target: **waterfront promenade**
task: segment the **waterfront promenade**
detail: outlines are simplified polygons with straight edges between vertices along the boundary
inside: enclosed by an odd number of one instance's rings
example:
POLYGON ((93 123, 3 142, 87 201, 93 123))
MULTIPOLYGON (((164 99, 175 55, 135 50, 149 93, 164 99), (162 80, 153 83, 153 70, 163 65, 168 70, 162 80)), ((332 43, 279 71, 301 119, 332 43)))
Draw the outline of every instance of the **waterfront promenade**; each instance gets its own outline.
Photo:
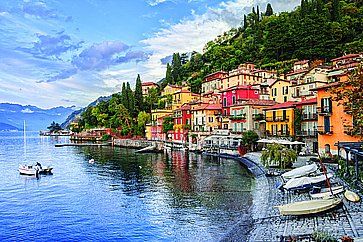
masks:
MULTIPOLYGON (((238 237, 241 231, 249 230, 249 241, 288 241, 289 236, 297 238, 309 237, 315 231, 324 231, 339 239, 343 236, 347 235, 355 239, 363 237, 363 207, 362 202, 354 203, 348 201, 344 199, 342 207, 333 211, 324 214, 304 217, 288 216, 280 216, 278 210, 275 206, 298 201, 310 199, 309 193, 298 194, 284 193, 277 189, 275 184, 282 181, 280 177, 269 177, 261 176, 256 179, 256 190, 254 195, 253 222, 247 224, 243 222, 236 225, 226 237, 224 241, 238 241, 243 238, 238 237)), ((250 153, 245 156, 257 163, 261 162, 259 153, 250 153)), ((347 186, 344 182, 335 176, 331 183, 337 183, 347 186)), ((311 241, 302 239, 297 241, 311 241)))

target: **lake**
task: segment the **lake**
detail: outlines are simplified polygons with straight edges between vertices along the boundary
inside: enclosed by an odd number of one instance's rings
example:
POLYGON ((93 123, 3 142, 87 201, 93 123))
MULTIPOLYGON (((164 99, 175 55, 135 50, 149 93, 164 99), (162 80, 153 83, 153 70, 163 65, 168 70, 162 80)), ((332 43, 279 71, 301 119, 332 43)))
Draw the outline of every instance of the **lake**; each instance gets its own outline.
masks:
POLYGON ((253 201, 254 179, 242 165, 232 160, 209 158, 197 154, 182 152, 159 154, 136 154, 134 150, 115 147, 66 147, 56 148, 54 144, 70 142, 67 137, 40 137, 38 133, 28 132, 24 138, 23 132, 0 132, 0 169, 2 173, 0 181, 0 241, 18 241, 25 240, 48 241, 86 241, 217 241, 222 239, 242 219, 250 219, 253 201), (43 175, 38 179, 18 174, 18 164, 31 164, 36 162, 53 167, 53 175, 43 175), (95 159, 94 165, 89 163, 89 159, 95 159))

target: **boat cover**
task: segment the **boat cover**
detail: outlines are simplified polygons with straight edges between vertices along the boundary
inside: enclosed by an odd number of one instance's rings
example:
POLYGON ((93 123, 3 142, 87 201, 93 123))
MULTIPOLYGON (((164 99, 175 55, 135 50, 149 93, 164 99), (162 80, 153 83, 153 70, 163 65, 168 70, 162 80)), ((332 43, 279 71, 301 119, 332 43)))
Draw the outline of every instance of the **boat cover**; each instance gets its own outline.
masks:
POLYGON ((310 165, 301 166, 303 167, 296 168, 283 174, 282 175, 283 178, 288 179, 300 177, 310 174, 314 172, 318 169, 317 165, 314 163, 310 165))
MULTIPOLYGON (((323 173, 323 175, 321 175, 313 177, 304 177, 294 178, 286 182, 286 183, 283 187, 288 190, 296 188, 303 187, 307 185, 312 185, 325 181, 326 179, 326 177, 323 173)), ((329 178, 331 178, 333 175, 329 173, 327 176, 329 178)))

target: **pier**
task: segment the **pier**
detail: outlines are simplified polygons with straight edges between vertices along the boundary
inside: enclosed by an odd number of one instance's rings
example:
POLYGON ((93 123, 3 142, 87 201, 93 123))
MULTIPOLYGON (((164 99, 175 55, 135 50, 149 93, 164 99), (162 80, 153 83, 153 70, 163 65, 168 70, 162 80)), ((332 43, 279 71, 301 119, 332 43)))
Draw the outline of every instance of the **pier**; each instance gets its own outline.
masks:
POLYGON ((59 147, 74 146, 78 146, 82 147, 87 146, 98 146, 96 147, 105 146, 111 146, 112 144, 111 142, 108 142, 104 143, 69 143, 59 144, 55 144, 55 147, 59 147))

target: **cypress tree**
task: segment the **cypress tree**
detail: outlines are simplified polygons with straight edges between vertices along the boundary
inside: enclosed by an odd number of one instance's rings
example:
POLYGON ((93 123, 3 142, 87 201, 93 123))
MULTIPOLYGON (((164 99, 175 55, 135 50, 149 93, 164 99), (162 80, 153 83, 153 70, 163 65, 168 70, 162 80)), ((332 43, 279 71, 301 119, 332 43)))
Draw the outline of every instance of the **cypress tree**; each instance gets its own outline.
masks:
POLYGON ((301 15, 303 17, 305 17, 306 11, 306 4, 305 0, 301 0, 301 8, 300 6, 301 11, 300 9, 301 15))
POLYGON ((247 23, 247 17, 248 16, 244 15, 243 27, 244 31, 248 26, 247 23))
POLYGON ((165 80, 166 84, 172 84, 172 69, 169 63, 167 63, 166 75, 165 80))
POLYGON ((121 102, 126 109, 128 104, 127 97, 126 86, 125 81, 122 86, 121 97, 121 102))
POLYGON ((142 85, 140 75, 138 74, 137 76, 135 88, 135 96, 134 94, 135 100, 135 113, 137 113, 138 115, 139 112, 144 110, 142 90, 142 85))
POLYGON ((257 12, 256 15, 257 13, 256 19, 258 23, 260 20, 260 15, 259 6, 257 6, 257 12))
POLYGON ((179 53, 175 53, 173 54, 172 67, 172 80, 173 78, 172 84, 180 84, 181 82, 181 70, 182 66, 181 65, 181 61, 179 53))
POLYGON ((132 90, 131 90, 129 82, 127 82, 126 87, 126 93, 127 107, 126 107, 133 118, 135 116, 135 112, 134 99, 134 95, 132 90))
POLYGON ((268 3, 266 9, 265 16, 269 16, 273 15, 273 11, 272 7, 270 3, 268 3))

